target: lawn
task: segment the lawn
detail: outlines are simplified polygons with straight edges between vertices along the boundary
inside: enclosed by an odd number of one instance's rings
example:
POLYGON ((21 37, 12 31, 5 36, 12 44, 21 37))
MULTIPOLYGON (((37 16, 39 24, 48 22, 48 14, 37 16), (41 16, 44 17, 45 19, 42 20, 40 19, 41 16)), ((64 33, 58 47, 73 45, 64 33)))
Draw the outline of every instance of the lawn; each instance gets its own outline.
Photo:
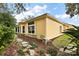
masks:
POLYGON ((70 43, 71 40, 69 39, 72 37, 68 36, 70 35, 64 34, 63 35, 57 38, 52 42, 54 46, 57 46, 55 47, 60 48, 66 46, 70 43))

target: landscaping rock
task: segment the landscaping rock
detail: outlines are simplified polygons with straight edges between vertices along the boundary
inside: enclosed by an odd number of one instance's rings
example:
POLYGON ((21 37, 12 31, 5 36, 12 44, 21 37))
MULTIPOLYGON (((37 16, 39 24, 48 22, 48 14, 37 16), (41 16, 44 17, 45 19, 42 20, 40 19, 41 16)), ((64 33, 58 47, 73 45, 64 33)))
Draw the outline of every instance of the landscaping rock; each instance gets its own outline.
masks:
POLYGON ((35 55, 35 50, 33 49, 29 49, 30 55, 33 56, 35 55))
POLYGON ((78 49, 76 47, 72 49, 72 51, 76 51, 78 49))
POLYGON ((26 48, 22 50, 24 51, 22 52, 25 52, 29 49, 26 48))
POLYGON ((25 47, 29 46, 28 45, 28 42, 22 42, 22 46, 25 47))
POLYGON ((17 41, 18 43, 19 41, 19 43, 23 41, 23 40, 18 38, 17 41))
POLYGON ((72 53, 72 51, 70 50, 66 50, 63 52, 68 53, 72 53))
POLYGON ((67 47, 67 49, 73 49, 74 45, 73 44, 69 44, 67 47))
POLYGON ((64 50, 64 48, 60 48, 59 51, 63 52, 64 50))
POLYGON ((31 45, 28 45, 27 48, 28 49, 32 47, 31 45))

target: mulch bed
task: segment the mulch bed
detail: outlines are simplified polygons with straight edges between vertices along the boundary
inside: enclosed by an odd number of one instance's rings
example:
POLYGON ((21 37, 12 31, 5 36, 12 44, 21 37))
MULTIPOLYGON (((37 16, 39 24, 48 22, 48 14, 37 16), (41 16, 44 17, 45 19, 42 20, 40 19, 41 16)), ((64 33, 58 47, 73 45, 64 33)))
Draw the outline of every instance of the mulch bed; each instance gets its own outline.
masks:
POLYGON ((24 34, 20 34, 19 33, 18 38, 22 38, 21 39, 30 43, 33 42, 37 44, 39 46, 37 47, 46 48, 47 45, 44 44, 41 39, 39 39, 27 36, 24 34))
POLYGON ((4 54, 4 56, 16 56, 17 55, 17 51, 19 48, 18 44, 16 43, 18 42, 12 42, 10 46, 9 47, 5 49, 4 54))
MULTIPOLYGON (((29 43, 33 42, 37 44, 38 47, 37 50, 40 49, 42 49, 47 50, 47 49, 49 46, 49 45, 47 45, 40 40, 41 39, 34 38, 24 35, 18 35, 18 38, 20 38, 24 40, 25 41, 29 42, 29 43)), ((4 52, 4 56, 18 56, 18 53, 17 52, 20 48, 18 44, 16 43, 18 42, 13 41, 15 42, 12 42, 10 46, 6 48, 4 52)), ((50 44, 50 47, 54 48, 58 50, 58 49, 51 44, 50 44)))
POLYGON ((32 42, 36 43, 38 46, 38 48, 42 48, 45 49, 50 46, 56 48, 58 51, 58 48, 57 48, 53 45, 51 41, 46 45, 44 42, 41 41, 43 40, 35 38, 27 36, 24 34, 17 34, 18 38, 24 39, 23 40, 31 43, 32 42))

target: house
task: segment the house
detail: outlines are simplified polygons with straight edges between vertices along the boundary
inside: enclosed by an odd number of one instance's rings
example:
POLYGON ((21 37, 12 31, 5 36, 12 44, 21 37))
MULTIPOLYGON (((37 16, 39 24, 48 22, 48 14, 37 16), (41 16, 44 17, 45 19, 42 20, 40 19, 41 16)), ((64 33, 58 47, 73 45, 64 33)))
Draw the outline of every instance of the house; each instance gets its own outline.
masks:
POLYGON ((64 24, 64 29, 66 30, 72 28, 74 28, 73 25, 65 23, 64 24))
POLYGON ((19 22, 18 24, 17 31, 16 29, 17 33, 23 34, 27 34, 25 35, 33 37, 40 39, 47 39, 48 40, 59 36, 63 34, 62 32, 64 32, 64 30, 70 28, 66 26, 68 25, 64 25, 62 22, 58 21, 58 20, 47 13, 46 13, 42 15, 41 15, 26 21, 19 22), (66 29, 66 27, 67 27, 67 28, 66 29))

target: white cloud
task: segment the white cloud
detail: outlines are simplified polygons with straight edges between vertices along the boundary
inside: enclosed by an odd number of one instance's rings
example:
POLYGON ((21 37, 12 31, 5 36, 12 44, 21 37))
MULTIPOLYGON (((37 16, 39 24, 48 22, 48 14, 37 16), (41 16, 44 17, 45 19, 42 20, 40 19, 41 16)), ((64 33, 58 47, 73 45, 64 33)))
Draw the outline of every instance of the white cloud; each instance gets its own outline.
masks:
POLYGON ((32 11, 39 12, 41 12, 41 10, 44 10, 48 7, 46 5, 42 6, 37 5, 37 6, 34 7, 32 11))
POLYGON ((64 14, 58 14, 60 15, 55 15, 56 18, 63 19, 71 19, 75 20, 75 21, 79 19, 79 16, 77 15, 73 16, 75 17, 70 18, 70 15, 64 14))
POLYGON ((29 10, 31 8, 27 7, 26 10, 29 10))
POLYGON ((56 10, 58 8, 56 7, 52 9, 56 10))
POLYGON ((29 15, 36 16, 41 14, 45 12, 46 12, 47 5, 39 6, 41 5, 38 5, 34 6, 34 7, 30 9, 29 7, 25 9, 28 9, 29 11, 24 12, 17 15, 15 17, 17 20, 17 22, 21 21, 22 18, 23 20, 23 18, 28 16, 29 15))
POLYGON ((79 16, 77 15, 73 16, 75 17, 70 18, 70 16, 66 14, 58 14, 60 15, 55 15, 55 17, 59 19, 59 20, 63 22, 72 24, 77 25, 79 26, 79 16))
POLYGON ((69 18, 70 16, 66 14, 59 14, 54 16, 57 18, 64 19, 66 18, 69 18))

